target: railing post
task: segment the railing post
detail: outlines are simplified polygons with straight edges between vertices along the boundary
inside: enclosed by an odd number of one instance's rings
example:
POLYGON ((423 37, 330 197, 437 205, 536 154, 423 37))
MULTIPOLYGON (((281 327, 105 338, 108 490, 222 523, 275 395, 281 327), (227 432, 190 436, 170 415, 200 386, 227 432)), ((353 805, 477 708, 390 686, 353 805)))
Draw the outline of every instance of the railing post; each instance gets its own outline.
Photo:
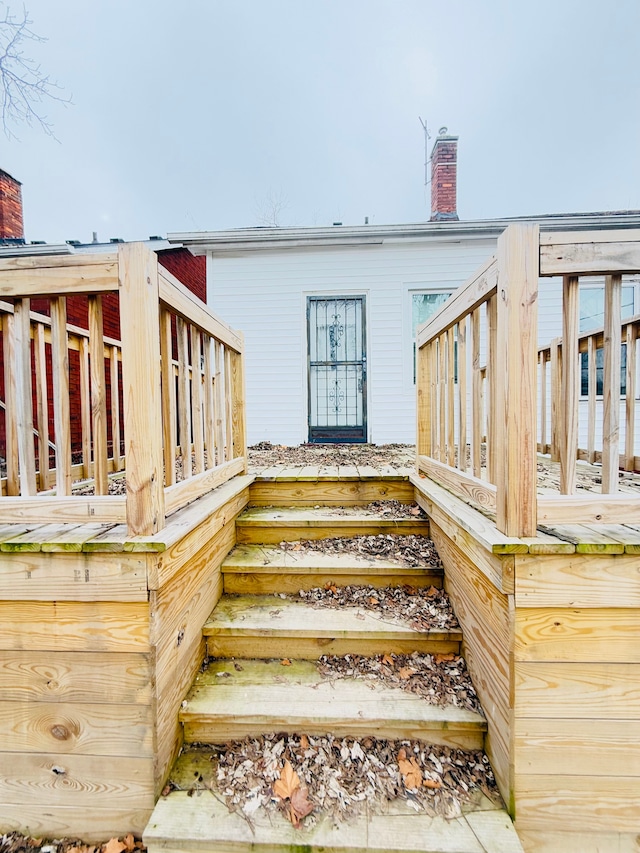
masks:
POLYGON ((499 371, 496 382, 495 417, 495 441, 491 443, 496 448, 497 526, 500 531, 509 536, 534 536, 537 524, 537 435, 537 329, 539 261, 539 227, 534 225, 509 227, 498 239, 497 328, 494 370, 499 371))
POLYGON ((417 457, 424 456, 432 456, 431 439, 432 435, 431 412, 431 387, 432 383, 431 370, 432 360, 430 351, 433 344, 428 344, 416 350, 416 389, 417 411, 416 436, 416 449, 417 457))
POLYGON ((161 392, 158 265, 156 255, 140 243, 130 243, 119 247, 119 277, 125 438, 127 498, 126 507, 127 523, 130 535, 151 535, 164 527, 163 442, 161 392))
POLYGON ((244 368, 244 342, 241 352, 230 352, 230 370, 231 388, 225 392, 231 395, 231 409, 233 449, 232 458, 244 457, 244 473, 247 473, 247 448, 246 425, 245 383, 244 368))

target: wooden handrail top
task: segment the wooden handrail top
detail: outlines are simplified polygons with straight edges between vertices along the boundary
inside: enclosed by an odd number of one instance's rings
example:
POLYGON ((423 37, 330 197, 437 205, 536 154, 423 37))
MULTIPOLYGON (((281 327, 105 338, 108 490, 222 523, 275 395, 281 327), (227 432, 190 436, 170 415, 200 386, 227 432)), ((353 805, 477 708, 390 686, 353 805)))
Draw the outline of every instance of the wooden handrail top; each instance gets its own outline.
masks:
POLYGON ((620 229, 607 231, 563 232, 542 234, 540 238, 540 276, 575 275, 599 275, 617 273, 640 273, 640 229, 620 229))
POLYGON ((243 353, 243 338, 241 334, 232 328, 211 311, 207 304, 199 299, 174 276, 162 267, 158 271, 160 301, 166 306, 185 320, 238 353, 243 353))
POLYGON ((107 265, 119 263, 117 250, 100 253, 75 254, 63 255, 37 255, 7 258, 0 259, 0 273, 18 270, 53 269, 107 265))
POLYGON ((478 269, 472 275, 430 319, 417 329, 417 347, 421 348, 457 323, 466 316, 495 294, 497 286, 497 258, 493 256, 478 269))
MULTIPOLYGON (((595 344, 597 349, 603 348, 604 342, 604 327, 596 327, 596 328, 580 333, 578 339, 580 345, 579 352, 587 352, 588 348, 588 340, 595 337, 595 344)), ((629 327, 634 327, 636 332, 636 338, 640 338, 640 313, 621 322, 621 328, 623 335, 629 327)), ((562 338, 556 338, 548 344, 538 347, 538 354, 551 352, 552 347, 558 346, 562 349, 562 338)))

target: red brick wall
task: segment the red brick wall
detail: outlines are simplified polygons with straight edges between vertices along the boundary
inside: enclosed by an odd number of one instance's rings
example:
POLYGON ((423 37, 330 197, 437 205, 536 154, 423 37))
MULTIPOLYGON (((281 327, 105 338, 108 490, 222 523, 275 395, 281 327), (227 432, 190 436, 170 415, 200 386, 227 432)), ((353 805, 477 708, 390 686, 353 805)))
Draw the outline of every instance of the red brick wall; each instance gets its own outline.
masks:
POLYGON ((164 250, 159 253, 159 262, 164 267, 184 284, 197 296, 206 303, 206 256, 194 256, 188 249, 182 248, 164 250))
POLYGON ((431 221, 444 220, 457 220, 457 137, 438 137, 432 150, 431 163, 431 221))
POLYGON ((0 239, 20 239, 24 237, 21 184, 6 172, 0 169, 0 239))

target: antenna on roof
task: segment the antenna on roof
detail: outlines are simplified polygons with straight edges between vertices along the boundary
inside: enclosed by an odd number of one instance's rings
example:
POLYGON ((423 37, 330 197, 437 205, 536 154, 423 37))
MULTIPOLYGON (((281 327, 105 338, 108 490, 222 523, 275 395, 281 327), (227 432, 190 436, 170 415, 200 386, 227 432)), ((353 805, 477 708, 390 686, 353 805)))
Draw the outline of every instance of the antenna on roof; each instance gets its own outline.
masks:
POLYGON ((425 160, 424 166, 425 170, 424 186, 427 187, 430 182, 429 173, 429 168, 430 159, 428 153, 428 143, 431 136, 428 130, 427 121, 419 117, 420 122, 424 132, 425 160))

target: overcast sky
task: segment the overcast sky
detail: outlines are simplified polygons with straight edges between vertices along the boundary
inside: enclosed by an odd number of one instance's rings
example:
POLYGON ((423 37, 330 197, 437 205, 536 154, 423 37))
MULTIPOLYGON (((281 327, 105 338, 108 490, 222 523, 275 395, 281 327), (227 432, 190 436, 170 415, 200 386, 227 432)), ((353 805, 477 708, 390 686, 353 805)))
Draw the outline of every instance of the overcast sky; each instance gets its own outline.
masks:
POLYGON ((46 104, 58 141, 24 125, 15 129, 20 141, 0 137, 0 166, 23 182, 26 239, 53 242, 91 237, 136 239, 183 230, 210 230, 258 225, 276 202, 280 225, 356 224, 413 222, 429 219, 429 203, 424 190, 424 136, 418 117, 426 118, 434 139, 440 126, 459 136, 458 211, 462 220, 543 213, 640 208, 640 0, 226 0, 25 0, 35 30, 49 41, 26 48, 72 99, 73 105, 46 104))

